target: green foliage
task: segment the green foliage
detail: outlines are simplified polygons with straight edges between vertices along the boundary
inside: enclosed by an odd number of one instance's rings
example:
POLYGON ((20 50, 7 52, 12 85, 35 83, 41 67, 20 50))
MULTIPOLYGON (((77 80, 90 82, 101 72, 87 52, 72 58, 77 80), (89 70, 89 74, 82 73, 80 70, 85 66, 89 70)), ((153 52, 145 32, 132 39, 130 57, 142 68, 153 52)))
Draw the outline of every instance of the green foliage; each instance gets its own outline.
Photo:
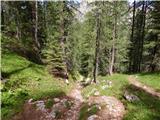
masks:
POLYGON ((158 72, 156 73, 143 73, 137 74, 138 78, 137 77, 138 80, 146 85, 147 85, 159 91, 160 91, 160 73, 158 72))
POLYGON ((51 97, 56 97, 64 95, 72 88, 72 82, 71 80, 70 85, 66 85, 64 82, 53 78, 46 70, 44 66, 38 65, 31 62, 13 53, 7 52, 9 53, 2 54, 2 56, 3 70, 8 73, 11 73, 6 82, 4 83, 1 82, 2 96, 2 117, 3 119, 7 119, 11 117, 21 110, 25 100, 31 98, 35 100, 51 97), (27 67, 26 66, 30 65, 31 63, 31 66, 27 67), (18 71, 13 73, 12 72, 12 71, 18 71), (21 69, 21 68, 26 68, 22 70, 21 69))
MULTIPOLYGON (((127 77, 127 75, 119 74, 115 74, 112 76, 103 76, 105 77, 101 76, 96 79, 99 81, 99 84, 92 84, 86 87, 82 90, 82 94, 85 98, 89 97, 91 91, 93 91, 93 89, 97 89, 100 93, 102 95, 112 96, 116 96, 116 97, 121 99, 123 95, 123 93, 125 89, 125 88, 128 84, 127 77), (102 85, 103 86, 107 85, 107 81, 111 81, 112 83, 112 87, 107 87, 106 89, 102 89, 102 85)), ((93 94, 92 92, 91 96, 93 94)))
MULTIPOLYGON (((111 59, 113 45, 115 45, 115 59, 113 67, 114 72, 122 73, 127 71, 129 62, 132 60, 128 58, 127 54, 129 50, 134 59, 134 65, 138 66, 138 63, 143 66, 139 70, 146 71, 160 71, 160 44, 159 40, 160 16, 159 11, 160 5, 158 1, 141 1, 137 3, 135 22, 135 28, 133 41, 129 44, 130 20, 131 9, 128 10, 129 5, 127 1, 96 1, 89 4, 93 9, 86 13, 82 21, 78 21, 75 17, 77 13, 77 9, 78 3, 71 1, 37 1, 39 7, 36 9, 34 1, 15 1, 17 2, 2 1, 2 32, 0 36, 2 44, 2 80, 0 85, 2 92, 2 119, 8 119, 21 110, 25 100, 32 98, 36 100, 47 98, 58 97, 66 94, 74 85, 72 80, 68 86, 63 81, 53 78, 48 72, 48 71, 53 74, 61 74, 65 78, 79 79, 81 75, 92 79, 95 55, 96 39, 96 16, 97 8, 100 12, 100 45, 98 63, 98 74, 101 75, 98 77, 99 85, 92 84, 84 88, 82 91, 83 96, 87 99, 93 89, 97 89, 101 95, 114 96, 122 100, 125 104, 128 111, 125 117, 126 120, 135 119, 145 120, 160 119, 159 115, 160 111, 159 101, 155 98, 151 97, 143 92, 130 87, 127 80, 128 75, 116 74, 112 76, 102 76, 107 74, 111 59), (126 89, 136 94, 141 99, 136 103, 130 103, 123 99, 123 94, 126 89), (148 5, 146 16, 143 15, 142 6, 144 2, 148 5), (114 23, 114 18, 117 18, 115 37, 115 41, 113 41, 114 23), (112 86, 104 89, 102 87, 106 85, 106 81, 112 81, 112 86), (41 48, 36 47, 35 40, 36 36, 41 48), (42 58, 44 65, 38 65, 34 63, 40 63, 42 58), (144 23, 146 23, 146 27, 142 31, 144 23), (128 49, 128 45, 131 45, 132 50, 128 49), (143 41, 144 37, 144 45, 139 43, 143 41), (146 17, 146 22, 143 22, 144 17, 146 17), (38 14, 36 19, 36 11, 38 14), (36 31, 36 25, 37 23, 37 33, 36 31), (28 59, 33 61, 33 62, 26 60, 28 59), (18 54, 25 57, 20 57, 18 54), (67 71, 70 75, 66 74, 67 71)), ((159 73, 154 74, 137 74, 139 81, 158 90, 160 89, 159 78, 160 78, 159 73)), ((80 119, 86 119, 88 116, 97 112, 96 106, 89 106, 85 104, 80 111, 80 119)), ((46 107, 49 108, 53 105, 53 101, 50 98, 46 103, 46 107)), ((65 104, 66 108, 71 108, 71 103, 67 101, 65 104)), ((61 116, 61 112, 57 111, 57 117, 61 116)))
POLYGON ((68 69, 67 66, 67 54, 68 54, 66 42, 68 36, 69 28, 70 25, 72 20, 72 10, 68 7, 67 2, 68 1, 61 1, 57 2, 48 2, 48 4, 46 4, 47 10, 46 8, 47 13, 47 17, 50 19, 47 19, 47 24, 46 31, 47 33, 46 38, 46 42, 43 49, 42 53, 44 57, 44 62, 48 64, 48 68, 50 72, 56 76, 61 77, 65 74, 68 69))
POLYGON ((89 106, 89 105, 85 103, 82 107, 79 114, 79 120, 84 120, 88 118, 88 117, 97 113, 98 111, 98 107, 97 109, 96 105, 89 106))
POLYGON ((159 99, 152 97, 146 93, 142 91, 138 90, 131 86, 130 86, 126 89, 128 90, 139 97, 140 99, 141 100, 134 103, 130 103, 126 101, 124 102, 126 106, 127 110, 127 114, 125 115, 124 120, 138 120, 136 119, 145 120, 156 120, 160 119, 160 104, 159 99))
POLYGON ((27 67, 30 63, 29 61, 28 61, 24 58, 20 56, 18 56, 14 53, 12 53, 8 51, 9 52, 2 53, 2 61, 1 66, 2 64, 2 69, 1 69, 3 74, 3 72, 6 73, 10 73, 19 69, 22 69, 27 67))
POLYGON ((152 72, 156 71, 160 71, 160 63, 159 65, 160 61, 160 50, 159 48, 160 44, 159 40, 160 41, 159 37, 160 29, 160 11, 159 9, 160 5, 159 1, 155 1, 153 2, 152 0, 150 7, 153 7, 151 8, 153 9, 149 10, 149 14, 150 18, 149 19, 149 23, 147 25, 148 28, 146 32, 146 38, 144 46, 144 55, 143 53, 144 59, 143 57, 144 61, 143 66, 145 70, 145 71, 152 72))
POLYGON ((24 101, 28 98, 28 91, 27 91, 24 89, 18 88, 18 89, 14 91, 10 91, 2 92, 1 100, 1 104, 2 110, 1 108, 2 115, 2 119, 7 119, 14 115, 16 113, 20 111, 22 106, 23 106, 24 101))
MULTIPOLYGON (((152 97, 143 91, 140 90, 133 87, 128 84, 128 75, 119 74, 115 74, 112 76, 102 77, 98 77, 99 83, 98 85, 92 84, 86 87, 82 90, 82 95, 86 98, 87 98, 89 93, 95 88, 100 92, 100 95, 114 96, 114 97, 118 98, 123 102, 126 107, 127 114, 126 112, 124 119, 125 120, 150 120, 159 119, 160 117, 159 112, 160 114, 160 104, 159 99, 152 97), (123 96, 125 90, 127 90, 140 98, 140 101, 137 101, 132 103, 125 100, 123 96), (107 82, 103 82, 103 80, 111 80, 112 82, 112 87, 106 88, 104 91, 101 87, 107 84, 105 83, 107 82)), ((155 86, 155 82, 156 80, 157 86, 159 82, 159 73, 155 74, 151 74, 149 73, 147 74, 138 74, 138 79, 142 82, 143 80, 143 83, 149 81, 151 86, 151 84, 154 84, 155 86), (151 81, 148 80, 152 79, 151 81)), ((85 115, 85 110, 89 109, 86 107, 81 111, 83 111, 81 116, 85 115)), ((92 93, 91 95, 93 95, 92 93)))
POLYGON ((49 109, 50 108, 52 107, 54 103, 52 99, 48 99, 45 104, 45 107, 49 109))
POLYGON ((67 109, 70 109, 73 104, 71 101, 66 101, 65 100, 64 105, 67 109))

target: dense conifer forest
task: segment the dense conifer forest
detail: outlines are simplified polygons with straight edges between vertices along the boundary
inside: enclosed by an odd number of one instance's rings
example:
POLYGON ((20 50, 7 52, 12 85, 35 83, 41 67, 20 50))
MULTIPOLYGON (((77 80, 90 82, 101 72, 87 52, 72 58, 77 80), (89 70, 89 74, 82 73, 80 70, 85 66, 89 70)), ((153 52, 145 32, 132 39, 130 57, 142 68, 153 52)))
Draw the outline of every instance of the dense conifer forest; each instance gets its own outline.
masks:
POLYGON ((0 84, 1 94, 1 118, 4 120, 159 120, 160 118, 160 1, 144 0, 115 1, 113 0, 108 1, 102 0, 98 1, 88 0, 52 0, 48 1, 44 0, 32 1, 5 1, 1 0, 1 31, 0 35, 1 39, 1 80, 0 84))

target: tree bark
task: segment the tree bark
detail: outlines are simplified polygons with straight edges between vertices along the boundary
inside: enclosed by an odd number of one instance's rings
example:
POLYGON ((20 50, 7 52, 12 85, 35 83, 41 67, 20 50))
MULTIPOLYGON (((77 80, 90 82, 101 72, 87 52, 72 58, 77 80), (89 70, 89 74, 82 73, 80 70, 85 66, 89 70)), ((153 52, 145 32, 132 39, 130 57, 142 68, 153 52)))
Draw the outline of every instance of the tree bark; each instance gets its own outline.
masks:
POLYGON ((32 8, 32 17, 33 21, 32 19, 33 23, 33 34, 32 32, 33 36, 33 40, 35 47, 34 52, 36 53, 36 57, 34 58, 38 58, 37 61, 37 63, 42 64, 43 64, 40 53, 41 51, 41 47, 40 43, 38 39, 38 1, 33 1, 35 2, 31 2, 32 8))
MULTIPOLYGON (((145 28, 146 10, 147 6, 146 5, 144 0, 142 6, 141 10, 137 11, 136 18, 136 20, 133 20, 137 23, 135 25, 134 23, 136 32, 135 34, 133 30, 132 33, 131 40, 132 44, 130 52, 130 72, 139 72, 141 71, 141 67, 143 52, 144 36, 145 28)), ((135 4, 135 2, 133 3, 135 4)), ((133 6, 135 7, 135 5, 133 6)))
MULTIPOLYGON (((136 1, 134 0, 133 7, 133 11, 132 24, 132 31, 130 41, 133 42, 134 33, 135 21, 135 12, 136 8, 135 7, 136 1)), ((133 68, 133 57, 132 52, 133 52, 132 48, 130 48, 129 59, 130 57, 129 66, 129 72, 132 72, 133 68)))
POLYGON ((100 23, 101 25, 100 20, 100 14, 98 10, 97 9, 96 18, 96 47, 95 54, 94 67, 93 75, 94 79, 93 81, 95 84, 97 80, 96 80, 98 72, 98 66, 99 56, 99 52, 100 38, 100 26, 101 28, 100 23))
POLYGON ((142 15, 143 13, 142 17, 143 15, 142 20, 143 18, 142 25, 142 31, 141 29, 142 32, 141 37, 141 41, 140 54, 139 68, 140 69, 138 69, 140 73, 141 69, 141 65, 143 57, 143 53, 144 41, 144 37, 145 33, 144 35, 145 31, 145 25, 146 17, 147 3, 144 1, 142 9, 142 15))
POLYGON ((114 21, 113 25, 114 23, 113 31, 113 35, 112 46, 111 57, 109 69, 109 75, 112 75, 113 74, 113 70, 115 59, 115 47, 116 37, 116 33, 117 29, 116 31, 117 27, 117 13, 115 9, 116 9, 116 2, 114 2, 114 21))
POLYGON ((38 31, 38 3, 39 2, 35 1, 35 42, 37 46, 38 49, 40 49, 40 43, 39 43, 37 35, 38 31))
POLYGON ((16 36, 17 40, 20 41, 21 37, 21 32, 19 18, 19 14, 17 10, 15 14, 18 16, 15 18, 16 28, 16 33, 17 31, 16 36))
POLYGON ((65 17, 64 19, 65 15, 64 17, 65 13, 64 15, 65 9, 65 1, 62 1, 61 12, 61 16, 60 21, 61 19, 60 26, 60 30, 61 34, 60 41, 60 45, 62 49, 62 55, 63 63, 66 67, 65 71, 64 71, 66 76, 68 76, 67 64, 65 56, 66 56, 65 46, 65 42, 67 34, 65 31, 65 17))

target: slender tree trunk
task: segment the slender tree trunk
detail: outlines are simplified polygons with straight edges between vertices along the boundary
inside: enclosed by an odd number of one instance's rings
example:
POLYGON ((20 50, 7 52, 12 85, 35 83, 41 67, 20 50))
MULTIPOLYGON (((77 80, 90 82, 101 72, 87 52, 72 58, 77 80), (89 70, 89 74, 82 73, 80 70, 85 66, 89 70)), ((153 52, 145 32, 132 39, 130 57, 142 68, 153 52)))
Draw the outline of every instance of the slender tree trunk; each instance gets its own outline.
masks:
MULTIPOLYGON (((155 60, 158 46, 158 43, 153 49, 152 56, 151 54, 152 58, 151 56, 151 62, 149 66, 149 68, 150 70, 148 71, 153 72, 154 72, 156 67, 154 60, 155 60)), ((158 40, 157 39, 157 41, 158 41, 158 40)))
POLYGON ((63 63, 66 67, 65 72, 66 78, 68 75, 67 64, 66 60, 65 56, 66 57, 65 45, 66 35, 67 37, 65 30, 65 18, 64 20, 65 15, 64 17, 65 13, 64 15, 65 9, 65 1, 62 1, 61 13, 61 17, 60 20, 61 18, 60 28, 61 36, 60 41, 60 45, 62 49, 62 58, 63 56, 62 60, 63 58, 63 63))
MULTIPOLYGON (((113 25, 114 23, 113 31, 113 35, 112 46, 111 57, 109 69, 109 74, 112 75, 113 74, 113 70, 115 59, 115 48, 116 36, 117 22, 117 15, 116 10, 114 10, 114 21, 113 25)), ((114 9, 117 9, 116 8, 116 2, 114 2, 114 9)))
POLYGON ((94 79, 93 81, 95 84, 97 80, 96 80, 98 72, 98 66, 99 56, 99 52, 100 38, 100 26, 101 28, 100 23, 101 25, 100 20, 100 15, 99 11, 97 11, 96 16, 96 47, 95 54, 94 67, 93 75, 94 79))
MULTIPOLYGON (((133 11, 132 24, 132 31, 130 41, 133 42, 134 33, 135 21, 135 10, 136 8, 135 7, 136 1, 134 0, 134 1, 133 5, 134 3, 133 7, 133 11)), ((133 69, 133 54, 132 56, 133 52, 132 54, 133 51, 131 46, 129 56, 130 57, 129 66, 129 72, 134 72, 132 71, 133 69)))
POLYGON ((3 4, 1 2, 1 28, 2 32, 4 29, 4 24, 5 26, 4 19, 4 10, 2 6, 3 4))
POLYGON ((139 73, 141 70, 141 66, 143 55, 143 51, 144 41, 144 37, 145 33, 144 35, 145 31, 145 25, 146 17, 146 13, 147 5, 145 1, 144 1, 142 9, 142 15, 143 13, 142 17, 143 15, 142 19, 143 19, 142 24, 142 28, 141 32, 142 30, 141 38, 141 42, 140 51, 140 55, 139 68, 139 73))
POLYGON ((33 21, 32 19, 33 23, 33 31, 32 32, 33 36, 33 40, 35 47, 34 51, 33 51, 35 55, 36 56, 31 56, 35 58, 38 64, 42 64, 43 63, 41 59, 41 53, 40 55, 41 50, 40 41, 39 43, 38 36, 38 1, 33 1, 35 2, 31 2, 32 8, 32 17, 33 21))
POLYGON ((37 35, 38 31, 38 3, 39 2, 35 1, 35 35, 34 33, 35 37, 35 42, 37 46, 38 49, 40 49, 40 43, 39 43, 37 35))
POLYGON ((132 36, 134 38, 130 40, 133 40, 131 41, 133 46, 132 47, 131 52, 130 50, 131 55, 131 59, 130 59, 132 64, 131 65, 131 71, 134 72, 139 72, 141 71, 141 67, 142 57, 143 51, 144 35, 145 22, 145 18, 146 10, 145 1, 143 1, 142 8, 142 9, 138 11, 136 17, 137 15, 136 20, 136 24, 135 29, 136 27, 136 33, 133 32, 133 34, 135 34, 135 38, 134 35, 132 36))
POLYGON ((19 20, 19 16, 17 12, 17 10, 15 14, 17 15, 17 16, 15 20, 16 26, 16 30, 17 34, 16 32, 16 37, 18 40, 19 41, 20 41, 21 35, 20 24, 19 20))

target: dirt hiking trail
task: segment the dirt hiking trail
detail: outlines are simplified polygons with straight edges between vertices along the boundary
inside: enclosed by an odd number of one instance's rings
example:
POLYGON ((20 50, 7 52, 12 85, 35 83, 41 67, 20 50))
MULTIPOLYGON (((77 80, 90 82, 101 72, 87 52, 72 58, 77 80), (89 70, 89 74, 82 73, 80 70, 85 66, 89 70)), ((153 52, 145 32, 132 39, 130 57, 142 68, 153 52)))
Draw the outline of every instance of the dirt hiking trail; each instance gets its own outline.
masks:
POLYGON ((101 95, 95 96, 91 96, 87 99, 89 100, 84 101, 82 94, 81 96, 81 91, 83 88, 79 85, 81 84, 76 84, 74 88, 66 95, 68 96, 64 96, 57 98, 53 98, 35 101, 32 101, 31 99, 26 102, 23 107, 23 111, 14 117, 12 120, 79 120, 80 114, 81 109, 84 104, 88 104, 89 108, 88 107, 88 112, 91 108, 91 107, 96 105, 98 109, 97 113, 87 116, 86 120, 122 120, 125 113, 125 109, 123 103, 114 97, 104 96, 99 96, 101 95), (46 107, 48 103, 49 105, 50 103, 49 107, 46 107))
POLYGON ((160 98, 160 92, 158 92, 154 89, 150 87, 143 84, 137 80, 136 79, 134 76, 129 76, 128 81, 129 79, 129 83, 137 88, 142 90, 147 93, 155 97, 156 97, 160 98))

